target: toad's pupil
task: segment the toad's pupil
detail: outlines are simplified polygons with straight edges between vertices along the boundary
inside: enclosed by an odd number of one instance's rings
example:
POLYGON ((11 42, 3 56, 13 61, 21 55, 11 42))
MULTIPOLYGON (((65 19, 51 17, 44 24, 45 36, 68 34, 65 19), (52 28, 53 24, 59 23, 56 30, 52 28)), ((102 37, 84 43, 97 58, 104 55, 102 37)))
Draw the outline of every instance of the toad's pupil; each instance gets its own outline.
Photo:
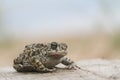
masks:
POLYGON ((57 43, 56 42, 52 42, 51 45, 51 47, 54 51, 57 47, 57 43))

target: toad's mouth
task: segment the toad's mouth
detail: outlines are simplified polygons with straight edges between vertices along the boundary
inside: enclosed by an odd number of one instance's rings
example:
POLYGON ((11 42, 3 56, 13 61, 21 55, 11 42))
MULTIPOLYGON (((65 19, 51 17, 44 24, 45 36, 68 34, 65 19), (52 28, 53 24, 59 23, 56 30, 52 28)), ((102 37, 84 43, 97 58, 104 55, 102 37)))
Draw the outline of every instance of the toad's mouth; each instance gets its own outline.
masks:
POLYGON ((67 54, 67 52, 49 52, 48 56, 51 57, 57 58, 61 58, 67 54))

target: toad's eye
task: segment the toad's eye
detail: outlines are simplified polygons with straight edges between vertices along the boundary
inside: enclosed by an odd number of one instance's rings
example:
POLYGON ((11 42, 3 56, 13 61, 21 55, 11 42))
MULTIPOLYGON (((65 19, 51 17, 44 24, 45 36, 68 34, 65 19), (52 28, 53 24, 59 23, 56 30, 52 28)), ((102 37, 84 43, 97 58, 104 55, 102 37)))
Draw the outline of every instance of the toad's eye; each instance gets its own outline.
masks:
POLYGON ((58 44, 56 42, 52 42, 51 45, 51 49, 55 50, 57 48, 58 44))

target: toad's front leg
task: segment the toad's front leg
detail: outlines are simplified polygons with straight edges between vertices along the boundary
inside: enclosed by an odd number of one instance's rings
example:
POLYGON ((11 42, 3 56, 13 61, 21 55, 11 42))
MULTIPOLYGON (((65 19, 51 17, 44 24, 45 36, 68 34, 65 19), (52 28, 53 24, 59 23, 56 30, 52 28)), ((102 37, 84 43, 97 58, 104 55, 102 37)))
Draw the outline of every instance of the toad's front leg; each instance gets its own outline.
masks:
POLYGON ((30 62, 35 69, 36 71, 41 72, 51 72, 56 70, 56 68, 50 69, 44 66, 39 59, 34 56, 35 57, 30 58, 30 62))
POLYGON ((68 69, 76 69, 81 68, 79 67, 76 65, 75 65, 74 61, 71 60, 71 59, 65 57, 61 59, 61 63, 67 66, 68 69))

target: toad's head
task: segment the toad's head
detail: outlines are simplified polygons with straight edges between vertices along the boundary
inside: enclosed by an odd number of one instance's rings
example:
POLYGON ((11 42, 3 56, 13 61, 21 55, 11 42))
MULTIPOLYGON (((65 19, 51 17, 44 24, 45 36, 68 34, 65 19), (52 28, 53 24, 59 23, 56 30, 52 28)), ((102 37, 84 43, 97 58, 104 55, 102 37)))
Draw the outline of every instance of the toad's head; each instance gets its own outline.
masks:
POLYGON ((55 58, 60 58, 64 57, 67 53, 67 45, 64 43, 50 42, 52 43, 48 43, 49 48, 48 46, 47 56, 55 58))

